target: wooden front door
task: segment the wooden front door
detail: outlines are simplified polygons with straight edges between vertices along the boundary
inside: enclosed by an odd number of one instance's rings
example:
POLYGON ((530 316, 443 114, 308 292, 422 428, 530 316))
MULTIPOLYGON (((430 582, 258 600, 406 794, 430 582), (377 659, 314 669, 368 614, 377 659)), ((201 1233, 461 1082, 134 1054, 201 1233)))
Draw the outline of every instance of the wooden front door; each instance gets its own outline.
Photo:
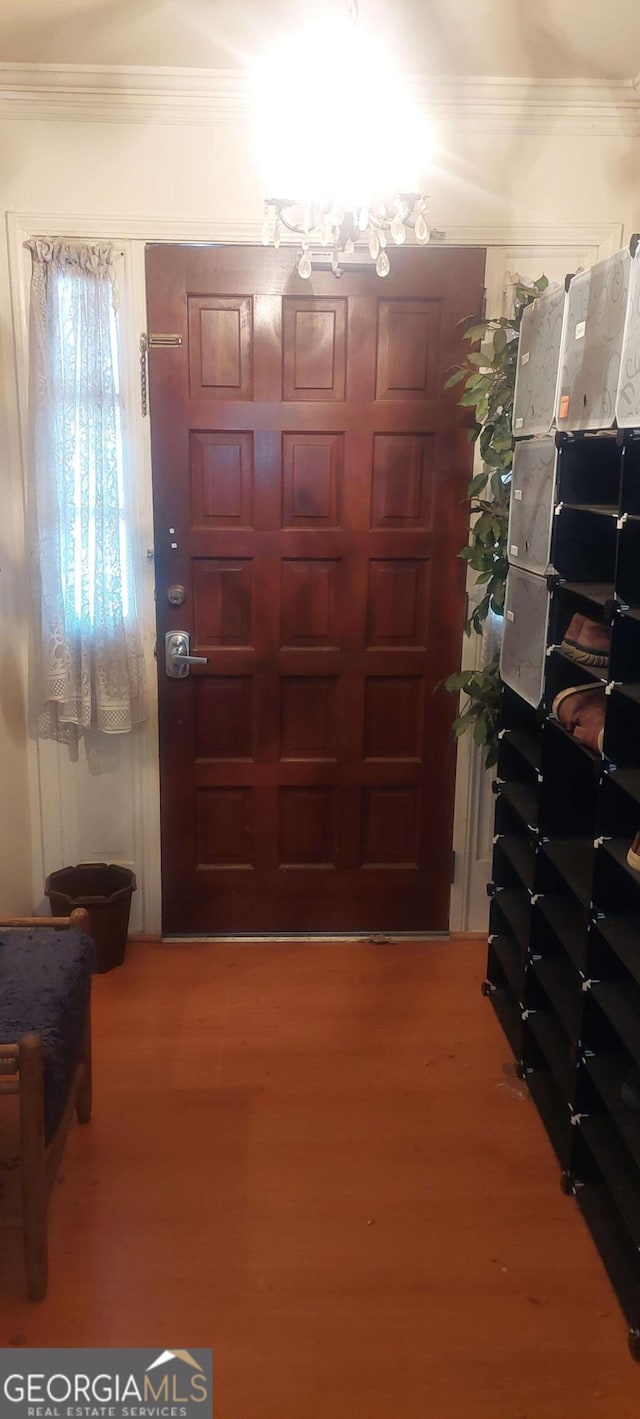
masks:
POLYGON ((433 687, 459 665, 464 609, 464 565, 456 556, 466 539, 471 452, 454 392, 442 392, 447 369, 461 356, 460 318, 480 311, 485 252, 475 249, 394 250, 391 275, 383 282, 369 266, 336 278, 326 271, 301 281, 290 249, 155 247, 146 250, 149 333, 180 335, 181 347, 152 348, 149 361, 155 517, 162 824, 163 927, 166 934, 446 930, 450 889, 455 752, 451 731, 456 701, 433 687), (163 664, 166 631, 189 631, 192 653, 208 657, 186 679, 170 679, 163 664), (168 600, 171 587, 184 587, 182 605, 168 600))

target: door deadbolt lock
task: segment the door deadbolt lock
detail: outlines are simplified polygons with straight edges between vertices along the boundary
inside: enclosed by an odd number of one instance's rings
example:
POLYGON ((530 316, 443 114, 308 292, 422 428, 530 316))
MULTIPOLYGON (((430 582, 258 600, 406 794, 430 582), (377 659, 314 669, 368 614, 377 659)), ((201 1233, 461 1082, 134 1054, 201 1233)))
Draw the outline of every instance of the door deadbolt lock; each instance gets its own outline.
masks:
POLYGON ((178 584, 174 584, 168 588, 167 597, 169 603, 175 606, 179 606, 184 603, 186 595, 185 586, 178 584))
POLYGON ((183 631, 166 632, 165 639, 165 668, 167 676, 171 678, 184 678, 188 676, 192 665, 205 665, 209 662, 207 657, 199 656, 191 656, 190 651, 190 633, 183 631))

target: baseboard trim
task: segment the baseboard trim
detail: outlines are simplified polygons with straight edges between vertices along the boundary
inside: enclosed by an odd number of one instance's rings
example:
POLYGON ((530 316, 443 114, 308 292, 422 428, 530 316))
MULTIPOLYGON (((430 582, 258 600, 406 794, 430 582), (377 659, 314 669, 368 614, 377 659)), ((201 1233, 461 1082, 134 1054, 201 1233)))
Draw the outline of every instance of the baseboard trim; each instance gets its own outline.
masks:
POLYGON ((449 940, 449 933, 436 932, 432 933, 342 933, 338 932, 324 933, 292 932, 288 933, 214 934, 195 933, 191 934, 164 934, 161 939, 163 943, 170 944, 207 942, 217 944, 293 944, 298 943, 321 944, 333 944, 337 943, 387 945, 444 941, 449 940))
POLYGON ((289 944, 307 942, 311 944, 330 944, 339 943, 387 945, 414 943, 418 944, 447 941, 464 942, 487 941, 487 932, 428 933, 300 933, 276 934, 266 933, 249 935, 235 934, 169 934, 162 936, 153 933, 133 932, 128 935, 128 944, 192 944, 196 943, 229 944, 289 944))

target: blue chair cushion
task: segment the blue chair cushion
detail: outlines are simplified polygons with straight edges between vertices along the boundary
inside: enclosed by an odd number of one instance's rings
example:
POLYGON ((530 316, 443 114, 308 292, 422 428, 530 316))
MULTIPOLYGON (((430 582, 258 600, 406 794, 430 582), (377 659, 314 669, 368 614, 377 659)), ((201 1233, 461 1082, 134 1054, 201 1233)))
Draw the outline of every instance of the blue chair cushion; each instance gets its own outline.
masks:
POLYGON ((43 927, 32 931, 24 929, 0 931, 0 1043, 15 1044, 27 1033, 37 1033, 43 1040, 45 1137, 47 1142, 53 1137, 62 1119, 77 1065, 81 1055, 83 1032, 89 1000, 91 975, 94 962, 94 946, 91 939, 74 931, 59 931, 43 927))

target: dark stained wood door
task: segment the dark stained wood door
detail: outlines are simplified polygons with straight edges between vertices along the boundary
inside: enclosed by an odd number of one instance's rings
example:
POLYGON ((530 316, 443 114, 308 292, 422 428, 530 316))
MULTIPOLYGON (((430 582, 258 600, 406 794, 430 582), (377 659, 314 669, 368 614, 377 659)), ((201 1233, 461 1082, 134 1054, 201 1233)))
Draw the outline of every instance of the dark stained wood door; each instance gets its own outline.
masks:
POLYGON ((459 664, 464 608, 464 567, 456 554, 465 541, 471 452, 454 392, 443 393, 445 373, 461 354, 460 318, 480 310, 485 252, 475 249, 394 250, 392 272, 384 282, 369 267, 337 278, 325 272, 300 280, 291 249, 158 247, 147 248, 148 331, 181 335, 182 347, 152 349, 149 360, 155 517, 162 824, 163 928, 166 933, 446 930, 450 889, 455 750, 451 734, 454 700, 433 687, 459 664), (168 679, 163 665, 166 630, 189 631, 192 651, 209 659, 183 680, 168 679), (184 585, 184 604, 170 605, 168 589, 184 585))

